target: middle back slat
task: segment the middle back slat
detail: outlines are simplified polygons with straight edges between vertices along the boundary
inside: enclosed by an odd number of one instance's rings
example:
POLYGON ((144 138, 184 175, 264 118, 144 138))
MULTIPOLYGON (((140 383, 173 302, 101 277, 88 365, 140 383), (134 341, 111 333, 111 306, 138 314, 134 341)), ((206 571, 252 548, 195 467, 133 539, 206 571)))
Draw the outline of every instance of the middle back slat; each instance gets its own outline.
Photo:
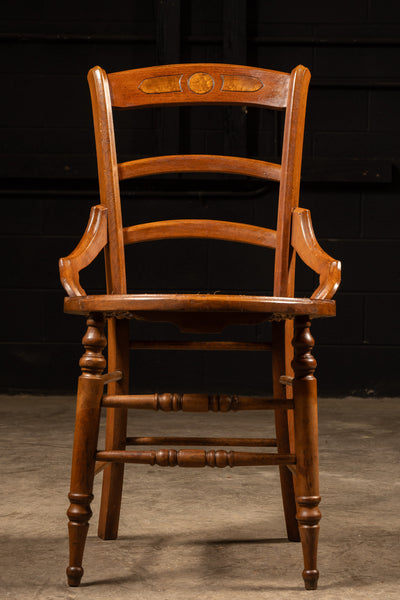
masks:
POLYGON ((134 160, 118 164, 118 172, 120 180, 156 174, 189 172, 191 173, 198 172, 238 174, 276 181, 280 181, 281 167, 279 164, 259 160, 230 156, 208 155, 171 155, 167 156, 160 156, 134 160))
POLYGON ((142 242, 165 239, 176 239, 191 238, 214 239, 236 242, 271 248, 276 248, 276 231, 262 227, 240 223, 214 220, 196 219, 180 219, 178 220, 160 221, 136 225, 124 228, 123 232, 125 245, 142 242))

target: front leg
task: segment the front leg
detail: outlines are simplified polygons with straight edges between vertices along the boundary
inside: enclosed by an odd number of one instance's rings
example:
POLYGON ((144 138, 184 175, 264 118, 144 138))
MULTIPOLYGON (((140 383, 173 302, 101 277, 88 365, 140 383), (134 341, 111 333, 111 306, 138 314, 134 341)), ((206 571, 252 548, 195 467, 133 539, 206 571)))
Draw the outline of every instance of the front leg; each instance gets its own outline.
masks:
POLYGON ((294 348, 294 357, 292 364, 295 376, 293 383, 295 440, 297 473, 296 489, 297 516, 304 557, 304 567, 303 576, 306 590, 316 590, 319 574, 317 567, 317 552, 319 529, 319 523, 321 516, 318 506, 320 501, 319 490, 318 448, 317 388, 314 373, 317 364, 311 353, 314 343, 310 330, 310 322, 308 316, 302 316, 295 319, 293 344, 294 348))
POLYGON ((100 408, 104 385, 102 375, 106 362, 102 352, 106 344, 106 339, 103 332, 104 328, 104 315, 95 314, 90 316, 87 322, 88 328, 82 341, 86 351, 79 362, 83 373, 79 378, 77 399, 76 418, 71 477, 71 485, 69 497, 71 503, 67 513, 69 520, 70 561, 67 570, 68 582, 69 586, 79 586, 83 574, 82 560, 89 524, 89 520, 92 514, 90 505, 93 498, 92 494, 100 416, 100 408))

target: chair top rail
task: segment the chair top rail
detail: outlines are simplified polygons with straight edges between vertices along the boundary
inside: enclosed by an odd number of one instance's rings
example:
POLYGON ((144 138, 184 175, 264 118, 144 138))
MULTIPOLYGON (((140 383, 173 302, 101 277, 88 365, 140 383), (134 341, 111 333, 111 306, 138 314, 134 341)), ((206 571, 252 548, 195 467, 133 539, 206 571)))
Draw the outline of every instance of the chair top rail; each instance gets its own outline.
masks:
POLYGON ((158 66, 124 71, 108 74, 112 105, 117 108, 131 108, 149 105, 212 104, 233 104, 252 105, 283 110, 287 104, 290 74, 283 72, 243 66, 214 63, 190 63, 158 66))

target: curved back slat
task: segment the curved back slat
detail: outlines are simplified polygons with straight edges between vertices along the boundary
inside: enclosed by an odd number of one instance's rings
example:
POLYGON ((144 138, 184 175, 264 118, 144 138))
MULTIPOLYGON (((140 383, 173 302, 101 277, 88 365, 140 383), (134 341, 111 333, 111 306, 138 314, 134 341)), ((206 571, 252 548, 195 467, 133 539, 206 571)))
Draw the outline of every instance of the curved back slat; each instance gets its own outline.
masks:
POLYGON ((108 74, 113 107, 130 108, 151 105, 178 105, 186 103, 199 104, 241 104, 261 106, 277 109, 286 108, 290 77, 289 73, 240 66, 214 63, 194 63, 158 66, 108 74))
POLYGON ((281 166, 278 164, 257 160, 238 157, 211 155, 172 155, 170 156, 163 156, 153 157, 126 162, 118 164, 118 172, 120 180, 155 174, 187 172, 206 172, 239 174, 261 178, 276 181, 280 181, 281 166))
POLYGON ((213 220, 193 220, 181 219, 140 224, 124 228, 123 232, 125 245, 142 242, 166 239, 176 239, 191 238, 214 239, 243 243, 272 248, 276 248, 276 231, 261 227, 238 223, 213 220))

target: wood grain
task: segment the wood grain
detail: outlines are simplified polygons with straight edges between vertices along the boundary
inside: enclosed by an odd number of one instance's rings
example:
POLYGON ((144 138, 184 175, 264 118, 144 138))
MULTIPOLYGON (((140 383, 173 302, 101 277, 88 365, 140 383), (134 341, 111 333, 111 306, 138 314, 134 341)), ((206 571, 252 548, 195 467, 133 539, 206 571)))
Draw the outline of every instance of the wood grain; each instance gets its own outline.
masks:
POLYGON ((228 466, 232 467, 237 466, 255 466, 295 464, 295 456, 279 454, 254 452, 242 452, 219 450, 210 450, 206 451, 193 449, 173 450, 163 450, 144 450, 117 452, 107 451, 101 451, 97 452, 96 459, 102 461, 144 464, 163 466, 175 466, 197 468, 208 466, 222 468, 228 466))
POLYGON ((59 267, 61 283, 69 296, 86 296, 85 292, 80 284, 79 277, 79 272, 90 264, 107 244, 107 208, 103 206, 99 205, 92 207, 90 214, 89 221, 83 236, 74 251, 67 257, 59 259, 59 267))
POLYGON ((176 350, 199 351, 264 351, 272 351, 272 344, 264 342, 247 342, 225 341, 215 341, 203 340, 199 341, 189 340, 185 341, 177 340, 166 341, 140 340, 135 340, 130 342, 129 347, 133 350, 176 350))
POLYGON ((148 409, 157 411, 172 412, 180 411, 189 412, 222 412, 250 410, 264 410, 293 408, 293 400, 278 399, 266 397, 248 396, 242 396, 195 394, 173 394, 169 393, 157 394, 125 395, 104 395, 102 402, 103 407, 124 407, 135 409, 148 409))
POLYGON ((312 317, 335 316, 335 302, 331 300, 322 300, 302 298, 280 298, 265 296, 255 296, 212 294, 128 294, 126 295, 99 295, 65 298, 64 308, 66 312, 73 314, 88 314, 92 312, 101 312, 122 317, 139 316, 140 311, 150 311, 166 313, 173 312, 205 313, 209 312, 256 313, 262 313, 266 318, 274 318, 279 319, 293 317, 297 314, 304 314, 312 317))
MULTIPOLYGON (((303 577, 306 589, 316 589, 318 579, 317 554, 319 519, 317 400, 311 318, 335 316, 335 303, 332 298, 340 282, 340 263, 326 254, 316 240, 308 210, 298 208, 306 106, 310 72, 301 64, 289 73, 235 65, 195 63, 158 66, 107 74, 102 68, 94 67, 88 74, 93 110, 101 205, 93 208, 84 236, 74 251, 60 262, 60 275, 68 296, 63 304, 67 313, 89 316, 79 383, 69 511, 70 544, 69 585, 78 585, 82 576, 82 559, 89 519, 94 473, 104 471, 99 527, 99 536, 108 540, 117 537, 125 463, 188 467, 279 466, 287 531, 289 540, 301 539, 304 559, 303 577), (149 157, 118 163, 112 109, 186 105, 220 104, 264 107, 285 112, 281 164, 236 156, 178 155, 149 157), (133 243, 180 238, 216 239, 268 247, 275 251, 273 296, 194 293, 127 294, 124 245, 133 243), (228 221, 179 219, 122 226, 119 180, 157 174, 187 172, 237 174, 271 180, 279 183, 277 230, 228 221), (272 350, 273 376, 273 397, 240 396, 233 394, 201 394, 179 393, 129 394, 129 349, 227 351, 272 350), (127 437, 127 408, 191 412, 274 409, 276 437, 236 438, 143 436, 127 437), (129 322, 130 318, 176 324, 183 332, 216 333, 231 324, 255 324, 272 320, 272 343, 197 340, 163 341, 129 341, 129 322), (79 282, 79 272, 90 264, 103 248, 105 252, 107 294, 86 296, 79 282), (294 298, 296 255, 320 276, 320 284, 310 298, 294 298), (158 449, 126 450, 127 444, 148 446, 152 445, 277 447, 277 453, 232 450, 158 449), (107 411, 105 450, 96 453, 101 404, 107 411), (108 318, 109 358, 108 374, 103 375, 105 360, 102 354, 106 341, 103 330, 108 318), (102 394, 106 384, 109 392, 102 394)), ((178 140, 176 113, 172 120, 164 122, 160 136, 178 140)))
POLYGON ((319 523, 321 516, 318 506, 321 499, 319 493, 318 440, 317 388, 314 374, 316 367, 316 362, 312 354, 314 343, 310 330, 311 323, 306 316, 296 317, 293 342, 294 350, 294 356, 292 364, 295 376, 293 381, 294 403, 294 417, 296 452, 296 493, 297 517, 303 550, 304 562, 303 576, 306 589, 316 589, 319 575, 317 567, 317 551, 319 531, 319 523))
POLYGON ((230 156, 208 155, 192 155, 170 155, 146 158, 129 161, 118 164, 118 172, 120 180, 156 174, 171 173, 180 173, 184 172, 197 173, 205 172, 235 174, 240 174, 275 181, 279 181, 281 176, 281 166, 278 164, 259 160, 230 156))
POLYGON ((291 254, 290 242, 291 216, 293 208, 297 207, 299 202, 300 180, 307 94, 310 78, 310 72, 306 67, 299 65, 291 72, 287 106, 285 117, 282 157, 282 172, 278 206, 277 235, 277 248, 275 257, 274 296, 288 296, 293 295, 294 287, 294 281, 290 276, 291 254))
MULTIPOLYGON (((282 383, 282 377, 288 377, 281 374, 286 372, 286 363, 288 351, 288 343, 286 337, 286 331, 287 321, 281 321, 272 323, 272 361, 273 391, 274 397, 281 401, 276 405, 275 416, 275 427, 278 451, 284 454, 294 452, 295 448, 293 436, 293 401, 288 390, 282 383)), ((292 473, 284 466, 279 467, 283 506, 288 539, 292 541, 300 541, 298 525, 296 517, 296 505, 295 498, 294 483, 292 473)))
MULTIPOLYGON (((124 472, 124 464, 111 464, 104 471, 98 529, 98 534, 101 539, 116 539, 118 532, 124 472)), ((123 376, 109 383, 107 390, 109 394, 129 394, 129 323, 125 320, 118 320, 111 318, 108 322, 108 346, 109 368, 111 372, 120 371, 123 376)), ((105 449, 115 451, 124 450, 126 445, 127 425, 128 410, 125 406, 107 409, 105 449)))
POLYGON ((94 127, 95 134, 99 184, 101 203, 108 208, 108 243, 105 250, 106 274, 107 291, 111 294, 116 293, 126 293, 126 282, 125 259, 122 229, 122 220, 116 149, 112 108, 108 81, 106 72, 99 67, 95 67, 88 72, 88 81, 91 95, 94 127))
POLYGON ((260 246, 271 248, 275 248, 276 244, 276 232, 269 229, 246 224, 229 222, 197 219, 196 220, 180 219, 181 220, 161 221, 136 225, 124 228, 123 232, 125 245, 135 243, 165 239, 199 238, 204 239, 215 239, 260 246))
POLYGON ((77 400, 75 433, 74 438, 69 499, 70 503, 67 513, 69 520, 68 526, 70 545, 70 556, 67 570, 68 584, 74 587, 79 585, 83 574, 82 559, 90 520, 92 513, 90 506, 93 499, 93 483, 95 471, 95 456, 99 429, 101 400, 104 386, 102 375, 106 362, 102 353, 107 342, 104 332, 104 319, 102 315, 94 314, 87 321, 87 331, 82 341, 85 351, 80 360, 82 373, 79 378, 77 400))
POLYGON ((192 437, 180 437, 176 436, 172 437, 127 437, 126 441, 126 445, 133 445, 138 446, 151 445, 155 446, 160 445, 207 446, 218 446, 222 447, 227 446, 266 447, 276 447, 276 438, 240 438, 192 437))
POLYGON ((261 106, 278 109, 285 109, 290 75, 287 73, 256 68, 249 68, 238 65, 194 63, 190 64, 165 65, 108 74, 112 103, 115 108, 133 108, 149 105, 179 105, 187 102, 207 104, 243 104, 261 106))
POLYGON ((310 211, 303 208, 297 208, 293 210, 292 221, 292 245, 302 260, 311 268, 320 275, 320 284, 311 297, 318 299, 328 299, 333 297, 340 284, 341 278, 341 263, 331 257, 322 250, 317 241, 312 224, 310 211))

